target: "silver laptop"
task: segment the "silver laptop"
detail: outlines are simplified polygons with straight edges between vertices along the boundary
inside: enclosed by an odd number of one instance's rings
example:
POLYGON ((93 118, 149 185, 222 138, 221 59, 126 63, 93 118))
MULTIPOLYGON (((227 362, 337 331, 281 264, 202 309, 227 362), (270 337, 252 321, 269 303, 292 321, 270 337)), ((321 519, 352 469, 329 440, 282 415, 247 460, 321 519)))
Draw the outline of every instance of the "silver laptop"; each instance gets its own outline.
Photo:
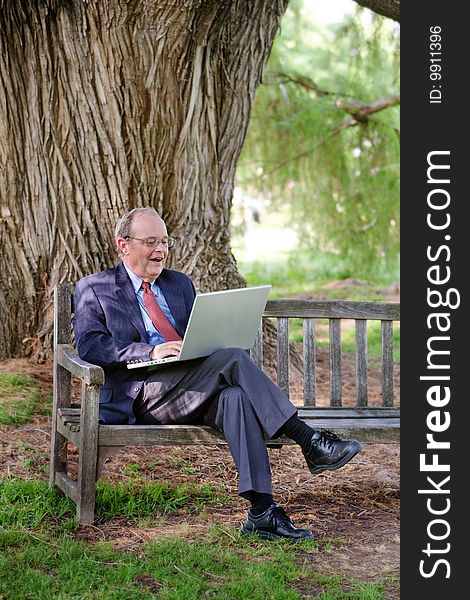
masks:
POLYGON ((192 309, 179 355, 155 360, 146 360, 130 361, 127 365, 127 369, 155 366, 207 356, 220 349, 234 347, 245 349, 249 349, 253 346, 268 297, 271 285, 241 288, 197 294, 192 309))

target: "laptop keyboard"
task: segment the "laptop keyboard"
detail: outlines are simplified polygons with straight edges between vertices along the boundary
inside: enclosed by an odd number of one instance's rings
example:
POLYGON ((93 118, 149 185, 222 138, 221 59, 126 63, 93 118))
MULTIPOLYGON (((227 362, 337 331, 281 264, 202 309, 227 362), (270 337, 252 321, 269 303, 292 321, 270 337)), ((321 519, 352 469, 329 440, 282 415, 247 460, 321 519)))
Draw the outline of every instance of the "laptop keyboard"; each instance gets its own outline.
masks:
POLYGON ((127 362, 127 369, 140 368, 154 365, 158 365, 170 362, 173 362, 179 358, 176 356, 172 356, 161 359, 153 360, 138 359, 127 362))

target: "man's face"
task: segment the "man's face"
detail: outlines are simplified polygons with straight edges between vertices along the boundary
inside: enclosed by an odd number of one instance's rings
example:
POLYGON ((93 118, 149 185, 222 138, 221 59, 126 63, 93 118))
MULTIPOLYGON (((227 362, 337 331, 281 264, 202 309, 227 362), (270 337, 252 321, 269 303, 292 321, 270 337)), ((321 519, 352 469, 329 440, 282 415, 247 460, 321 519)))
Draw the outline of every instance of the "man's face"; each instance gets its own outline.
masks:
MULTIPOLYGON (((130 239, 118 238, 118 244, 123 254, 123 262, 137 275, 146 281, 152 281, 159 276, 163 269, 168 255, 168 246, 160 242, 152 247, 146 245, 137 239, 130 239)), ((167 239, 168 235, 165 223, 159 217, 147 214, 140 214, 135 217, 132 224, 131 233, 131 238, 138 238, 141 240, 149 238, 167 239)))

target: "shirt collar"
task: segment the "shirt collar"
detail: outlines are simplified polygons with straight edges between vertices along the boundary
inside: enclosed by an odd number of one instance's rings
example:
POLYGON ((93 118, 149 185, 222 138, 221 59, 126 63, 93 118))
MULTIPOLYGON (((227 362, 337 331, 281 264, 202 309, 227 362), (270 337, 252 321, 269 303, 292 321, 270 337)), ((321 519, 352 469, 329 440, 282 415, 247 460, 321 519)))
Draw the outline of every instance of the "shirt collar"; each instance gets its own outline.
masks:
MULTIPOLYGON (((124 263, 123 264, 129 276, 133 286, 135 293, 138 293, 141 288, 143 282, 142 278, 137 275, 124 263)), ((155 283, 155 280, 154 280, 150 282, 151 286, 151 288, 153 288, 155 283)))

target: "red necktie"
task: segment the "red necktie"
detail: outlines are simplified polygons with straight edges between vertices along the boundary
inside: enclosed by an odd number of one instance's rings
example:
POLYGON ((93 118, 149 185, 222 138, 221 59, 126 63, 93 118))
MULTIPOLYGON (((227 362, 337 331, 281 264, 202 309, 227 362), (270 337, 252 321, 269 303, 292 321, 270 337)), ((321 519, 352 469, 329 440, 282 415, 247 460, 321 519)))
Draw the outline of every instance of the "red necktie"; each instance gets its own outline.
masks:
POLYGON ((166 342, 171 341, 181 340, 181 338, 175 330, 168 319, 163 312, 157 301, 153 292, 151 291, 149 282, 142 282, 144 303, 150 317, 154 325, 164 338, 166 342))

